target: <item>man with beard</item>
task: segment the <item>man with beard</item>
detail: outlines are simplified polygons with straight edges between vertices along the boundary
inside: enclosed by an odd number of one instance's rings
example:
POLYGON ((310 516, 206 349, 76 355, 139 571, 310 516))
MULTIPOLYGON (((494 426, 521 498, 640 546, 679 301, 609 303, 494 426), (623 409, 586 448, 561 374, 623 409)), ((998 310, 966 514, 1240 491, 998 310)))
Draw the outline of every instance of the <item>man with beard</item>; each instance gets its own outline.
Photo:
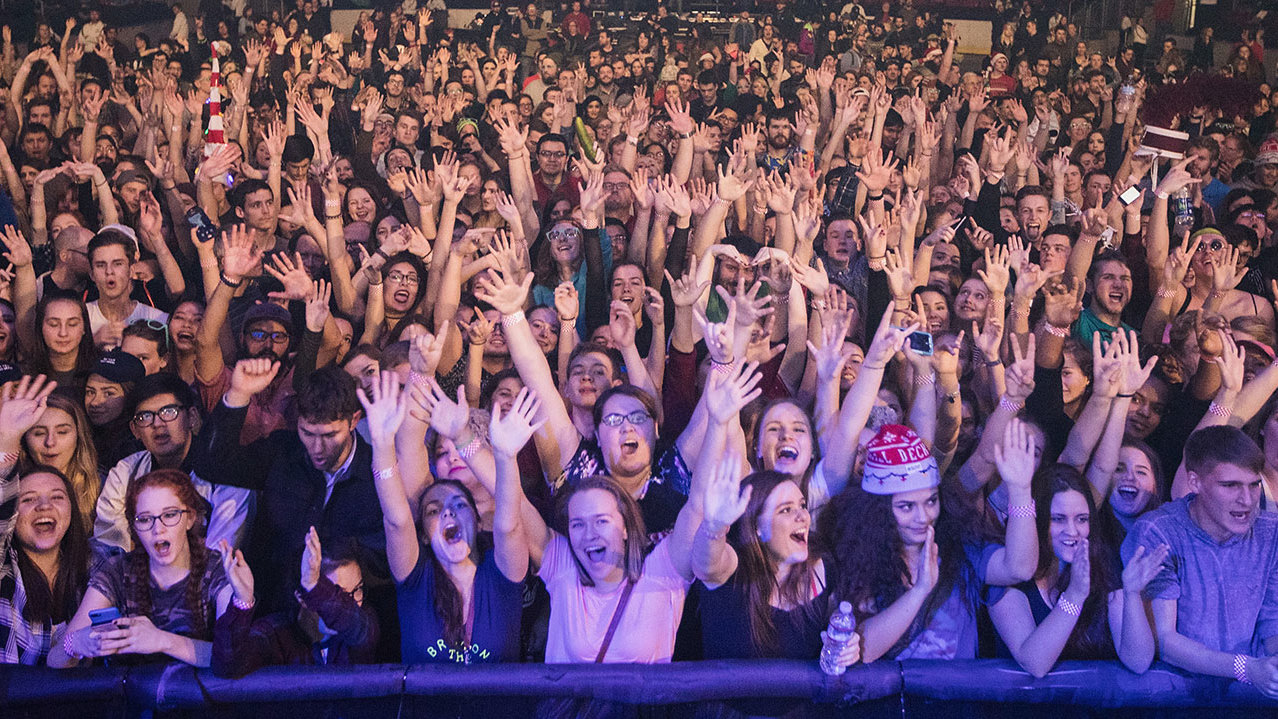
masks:
MULTIPOLYGON (((354 379, 334 365, 312 372, 298 387, 296 429, 281 428, 249 443, 239 442, 256 395, 272 391, 283 364, 267 357, 240 360, 208 420, 209 430, 203 433, 198 472, 216 482, 245 487, 259 492, 259 507, 246 553, 257 582, 256 593, 263 612, 293 609, 293 589, 300 584, 300 562, 310 528, 314 527, 323 546, 354 541, 359 547, 370 603, 382 610, 389 571, 386 562, 382 514, 373 479, 372 448, 354 431, 361 414, 354 379)), ((397 626, 394 616, 378 611, 382 626, 397 626)))
POLYGON ((542 212, 553 196, 561 197, 574 205, 580 204, 580 188, 576 181, 567 173, 568 143, 561 134, 547 133, 537 140, 535 156, 536 168, 533 177, 538 212, 542 212))
POLYGON ((1113 333, 1121 328, 1125 331, 1136 331, 1131 327, 1122 322, 1122 314, 1132 297, 1132 274, 1123 256, 1115 251, 1106 251, 1093 263, 1089 277, 1092 289, 1091 302, 1082 312, 1074 327, 1074 334, 1086 348, 1091 346, 1093 334, 1100 333, 1103 345, 1109 343, 1113 333))
MULTIPOLYGON (((631 176, 625 169, 615 164, 604 168, 604 191, 608 194, 604 195, 604 209, 606 217, 616 219, 626 225, 628 233, 634 229, 635 214, 633 208, 635 198, 630 186, 631 176)), ((614 258, 618 261, 624 258, 614 258)))
POLYGON ((767 113, 766 136, 766 145, 765 152, 759 161, 759 166, 768 171, 776 170, 784 173, 789 163, 796 153, 798 149, 792 146, 792 125, 790 116, 782 110, 773 108, 767 113))
POLYGON ((140 441, 144 449, 124 457, 108 473, 96 506, 94 539, 108 546, 126 551, 132 549, 128 524, 132 518, 125 516, 126 494, 133 479, 156 469, 179 469, 190 474, 196 490, 212 509, 206 535, 206 546, 216 547, 223 539, 236 548, 246 536, 254 506, 254 495, 246 489, 215 484, 205 480, 196 465, 202 464, 195 455, 195 435, 200 429, 200 410, 195 406, 196 396, 187 384, 173 374, 161 373, 140 379, 130 392, 126 412, 133 435, 140 441))

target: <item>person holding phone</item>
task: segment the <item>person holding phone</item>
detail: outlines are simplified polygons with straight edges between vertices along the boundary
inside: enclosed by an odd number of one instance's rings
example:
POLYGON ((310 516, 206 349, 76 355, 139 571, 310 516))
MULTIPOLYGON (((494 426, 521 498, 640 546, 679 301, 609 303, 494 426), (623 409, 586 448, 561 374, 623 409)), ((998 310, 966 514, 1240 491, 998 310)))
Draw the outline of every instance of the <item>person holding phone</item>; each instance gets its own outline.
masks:
MULTIPOLYGON (((130 661, 155 661, 164 656, 197 666, 210 666, 214 622, 232 602, 232 591, 218 553, 203 546, 207 503, 199 496, 188 474, 176 469, 160 469, 140 476, 130 484, 126 498, 126 514, 133 550, 107 560, 90 578, 88 590, 58 645, 49 653, 48 666, 60 668, 77 666, 86 659, 122 655, 134 655, 130 661), (113 608, 120 612, 119 618, 95 626, 90 613, 113 608)), ((238 598, 242 609, 253 605, 238 598)))

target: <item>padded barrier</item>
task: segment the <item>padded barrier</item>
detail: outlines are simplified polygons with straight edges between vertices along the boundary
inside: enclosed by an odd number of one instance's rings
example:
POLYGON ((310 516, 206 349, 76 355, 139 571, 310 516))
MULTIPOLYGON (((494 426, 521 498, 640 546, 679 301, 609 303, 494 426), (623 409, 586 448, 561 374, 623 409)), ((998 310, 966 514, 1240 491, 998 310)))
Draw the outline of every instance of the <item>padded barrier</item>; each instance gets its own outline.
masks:
POLYGON ((654 665, 556 665, 524 664, 459 666, 447 665, 369 665, 325 668, 271 667, 237 680, 219 679, 210 672, 182 665, 54 670, 15 666, 0 666, 0 707, 53 707, 87 702, 126 703, 134 709, 187 710, 248 703, 329 701, 407 696, 468 697, 539 697, 594 698, 627 704, 658 705, 738 698, 791 698, 823 704, 860 702, 897 696, 943 702, 1006 702, 1076 706, 1093 709, 1145 708, 1278 707, 1254 689, 1230 680, 1188 675, 1161 664, 1138 676, 1111 662, 1065 662, 1043 679, 1034 679, 1011 662, 1002 660, 881 662, 853 668, 839 678, 822 675, 816 662, 735 660, 654 665))

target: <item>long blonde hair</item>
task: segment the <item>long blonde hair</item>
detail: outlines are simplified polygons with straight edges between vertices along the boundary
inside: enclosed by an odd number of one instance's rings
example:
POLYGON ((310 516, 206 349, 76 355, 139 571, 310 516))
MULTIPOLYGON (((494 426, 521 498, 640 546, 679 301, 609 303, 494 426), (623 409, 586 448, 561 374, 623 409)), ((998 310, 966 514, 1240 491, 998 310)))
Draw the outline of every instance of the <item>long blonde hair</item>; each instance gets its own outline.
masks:
MULTIPOLYGON (((61 392, 55 391, 47 398, 47 408, 63 411, 71 417, 76 432, 76 445, 66 467, 58 469, 68 480, 74 491, 79 511, 86 527, 93 528, 95 510, 102 483, 98 468, 98 459, 86 415, 80 403, 61 392)), ((31 430, 27 430, 22 443, 22 466, 26 468, 39 464, 29 446, 31 430)))

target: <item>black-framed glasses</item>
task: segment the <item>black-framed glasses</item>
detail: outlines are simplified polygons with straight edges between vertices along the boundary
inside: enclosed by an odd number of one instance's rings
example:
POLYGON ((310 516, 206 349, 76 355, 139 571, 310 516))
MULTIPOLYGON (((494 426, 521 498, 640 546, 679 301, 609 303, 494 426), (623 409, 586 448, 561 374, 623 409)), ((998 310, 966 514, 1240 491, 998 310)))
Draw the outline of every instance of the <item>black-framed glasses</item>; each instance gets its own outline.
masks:
POLYGON ((140 532, 149 532, 154 526, 158 519, 164 527, 173 527, 178 525, 183 515, 190 511, 186 509, 171 509, 163 511, 160 515, 139 515, 134 517, 133 522, 135 529, 140 532))
POLYGON ((653 420, 652 418, 646 411, 638 410, 627 414, 613 413, 602 416, 602 423, 610 427, 616 427, 621 425, 624 420, 635 426, 642 426, 653 420))
POLYGON ((386 276, 386 280, 391 283, 398 284, 410 284, 415 285, 419 284, 420 280, 419 276, 414 273, 407 274, 396 271, 390 273, 386 276))
POLYGON ((568 154, 564 151, 550 151, 544 150, 538 152, 539 156, 549 159, 564 159, 568 154))
POLYGON ((268 340, 273 343, 289 342, 290 337, 289 333, 284 331, 271 331, 256 329, 248 332, 247 334, 250 339, 254 341, 261 341, 268 340))
POLYGON ((349 591, 342 589, 342 591, 350 596, 358 603, 362 603, 364 597, 365 587, 364 583, 362 581, 349 591))
POLYGON ((175 420, 184 408, 180 405, 176 404, 167 405, 155 411, 140 411, 135 413, 131 422, 140 427, 148 427, 152 425, 157 417, 163 422, 167 423, 175 420))

